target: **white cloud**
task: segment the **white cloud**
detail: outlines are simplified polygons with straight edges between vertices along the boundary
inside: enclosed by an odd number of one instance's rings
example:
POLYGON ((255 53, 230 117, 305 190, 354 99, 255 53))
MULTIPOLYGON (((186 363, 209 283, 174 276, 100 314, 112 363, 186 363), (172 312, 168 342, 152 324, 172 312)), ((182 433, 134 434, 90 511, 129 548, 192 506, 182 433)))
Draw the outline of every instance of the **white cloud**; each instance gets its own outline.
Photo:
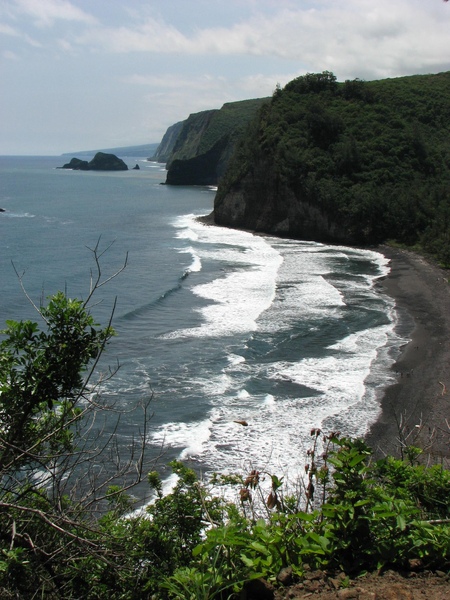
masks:
POLYGON ((66 52, 71 52, 75 51, 71 43, 67 40, 63 38, 61 38, 57 40, 57 44, 61 50, 62 50, 66 52))
POLYGON ((16 0, 20 12, 29 16, 35 19, 38 26, 49 26, 58 20, 82 22, 88 24, 93 24, 97 21, 93 16, 87 13, 70 2, 66 0, 16 0))
POLYGON ((225 56, 242 55, 264 57, 275 57, 308 65, 313 70, 331 69, 348 76, 356 76, 362 71, 377 77, 401 74, 405 69, 420 70, 429 65, 441 63, 446 60, 448 43, 448 28, 450 24, 450 6, 437 0, 422 2, 415 0, 376 0, 338 0, 314 3, 317 8, 292 8, 292 3, 270 15, 255 12, 246 22, 237 22, 229 27, 213 27, 196 30, 188 35, 175 27, 160 20, 147 18, 144 23, 116 28, 97 27, 87 30, 77 38, 78 43, 101 48, 107 52, 120 53, 134 52, 207 56, 216 55, 225 56))
POLYGON ((84 32, 77 37, 77 42, 82 45, 98 47, 110 52, 120 53, 137 52, 156 52, 163 53, 192 52, 192 42, 174 27, 150 19, 143 24, 136 27, 120 27, 116 28, 100 27, 84 32))
MULTIPOLYGON (((227 27, 193 27, 192 20, 178 19, 179 26, 165 20, 156 11, 158 4, 141 6, 141 13, 135 6, 123 8, 124 25, 115 27, 108 24, 108 14, 102 14, 102 24, 93 16, 67 0, 16 0, 16 9, 34 19, 39 26, 49 26, 57 21, 76 22, 77 28, 53 41, 60 49, 73 50, 75 46, 88 51, 99 50, 105 55, 133 53, 202 58, 243 56, 276 59, 298 64, 300 68, 316 71, 327 69, 334 71, 339 78, 362 76, 368 78, 386 77, 421 71, 446 63, 450 17, 450 5, 438 0, 342 0, 319 0, 315 2, 265 1, 250 3, 252 9, 245 19, 238 16, 244 11, 236 9, 237 0, 230 3, 236 10, 235 20, 227 27)), ((16 35, 14 28, 4 25, 4 34, 16 35)), ((27 43, 32 43, 33 39, 28 35, 27 43)))
POLYGON ((0 100, 0 139, 5 152, 17 151, 20 139, 27 140, 32 127, 39 124, 45 138, 50 130, 57 131, 66 146, 79 146, 84 139, 87 147, 106 147, 105 141, 112 135, 132 143, 131 137, 157 140, 169 125, 186 117, 190 113, 210 108, 218 108, 226 102, 270 95, 278 82, 282 85, 303 73, 332 70, 340 80, 357 77, 370 79, 449 70, 448 33, 450 26, 450 4, 439 0, 260 0, 167 0, 60 0, 0 0, 0 29, 3 84, 0 100), (67 114, 80 115, 79 119, 67 120, 67 114), (4 133, 14 130, 7 143, 4 133), (21 57, 20 70, 13 62, 21 57))
POLYGON ((240 78, 238 84, 241 90, 242 90, 251 98, 259 96, 270 96, 274 91, 277 83, 284 85, 294 78, 298 76, 299 72, 291 73, 274 73, 270 75, 264 74, 255 74, 240 78))
POLYGON ((296 75, 286 76, 277 79, 275 75, 271 76, 259 74, 244 76, 227 77, 205 73, 197 76, 186 77, 178 73, 173 73, 159 76, 134 74, 124 78, 123 82, 127 84, 150 88, 150 91, 146 92, 146 99, 159 101, 176 103, 173 98, 188 100, 189 104, 209 108, 219 108, 224 103, 229 101, 260 96, 271 96, 277 81, 282 80, 284 84, 296 75))
POLYGON ((190 89, 197 90, 200 88, 216 89, 227 83, 224 77, 218 76, 215 77, 207 74, 189 77, 184 77, 179 74, 153 75, 148 75, 134 74, 124 79, 125 83, 156 88, 159 90, 182 89, 190 89))
POLYGON ((0 35, 4 35, 10 38, 15 38, 24 40, 28 44, 34 47, 41 47, 41 44, 30 36, 9 25, 0 23, 0 35))
POLYGON ((20 59, 19 58, 14 52, 7 50, 6 50, 2 52, 2 57, 7 60, 12 60, 16 61, 20 59))
POLYGON ((1 34, 14 37, 19 35, 18 31, 14 28, 9 25, 1 23, 0 24, 0 34, 1 34))

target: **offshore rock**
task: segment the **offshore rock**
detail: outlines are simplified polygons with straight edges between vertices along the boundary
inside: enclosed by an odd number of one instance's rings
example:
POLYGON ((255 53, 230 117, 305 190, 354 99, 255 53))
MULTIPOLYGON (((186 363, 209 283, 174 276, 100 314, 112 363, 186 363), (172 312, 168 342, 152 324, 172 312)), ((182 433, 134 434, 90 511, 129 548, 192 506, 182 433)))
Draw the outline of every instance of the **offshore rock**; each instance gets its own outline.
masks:
POLYGON ((61 168, 66 169, 79 170, 112 171, 121 171, 128 170, 128 167, 123 160, 119 158, 115 155, 101 152, 97 152, 90 162, 73 157, 69 163, 64 164, 61 168))
POLYGON ((88 161, 80 159, 73 157, 70 162, 65 164, 61 167, 59 167, 63 169, 82 170, 89 170, 89 166, 88 161))
POLYGON ((126 165, 124 161, 113 154, 108 154, 99 151, 89 163, 89 170, 96 170, 117 171, 128 170, 128 166, 126 165))

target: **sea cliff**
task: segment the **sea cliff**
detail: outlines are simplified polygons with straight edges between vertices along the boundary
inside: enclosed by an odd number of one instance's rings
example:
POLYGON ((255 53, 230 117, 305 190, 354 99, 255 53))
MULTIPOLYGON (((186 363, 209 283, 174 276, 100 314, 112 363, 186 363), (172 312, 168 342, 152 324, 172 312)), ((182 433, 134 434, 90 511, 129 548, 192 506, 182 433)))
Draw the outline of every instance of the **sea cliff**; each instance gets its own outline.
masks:
POLYGON ((236 146, 219 186, 215 200, 213 217, 216 224, 302 239, 349 244, 372 245, 392 239, 407 245, 419 244, 446 264, 450 264, 449 222, 450 218, 450 73, 416 76, 369 82, 357 80, 338 83, 331 72, 302 76, 276 90, 270 102, 264 104, 236 146))
POLYGON ((192 114, 184 121, 176 124, 169 128, 155 154, 155 158, 162 162, 166 161, 167 175, 166 183, 170 185, 217 185, 226 170, 237 143, 243 134, 248 124, 255 116, 260 108, 269 99, 253 99, 243 101, 224 104, 221 109, 213 109, 192 114))
POLYGON ((171 156, 176 142, 179 134, 184 123, 184 121, 181 121, 174 124, 167 129, 153 156, 150 157, 146 160, 153 161, 163 163, 167 163, 171 156))

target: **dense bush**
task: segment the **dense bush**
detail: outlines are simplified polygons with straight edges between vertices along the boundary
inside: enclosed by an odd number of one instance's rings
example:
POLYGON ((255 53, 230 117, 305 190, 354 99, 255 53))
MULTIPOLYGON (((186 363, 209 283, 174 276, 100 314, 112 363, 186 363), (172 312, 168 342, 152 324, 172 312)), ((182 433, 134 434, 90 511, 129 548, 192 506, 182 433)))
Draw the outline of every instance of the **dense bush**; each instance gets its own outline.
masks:
MULTIPOLYGON (((300 578, 307 569, 342 569, 353 575, 369 569, 390 568, 407 568, 410 560, 419 558, 425 568, 450 568, 450 527, 447 519, 435 519, 447 515, 450 505, 448 494, 450 473, 438 465, 428 468, 388 457, 377 462, 373 461, 372 452, 362 441, 342 438, 333 435, 328 439, 326 452, 317 465, 312 451, 303 493, 299 496, 283 498, 281 482, 275 477, 267 477, 273 485, 262 507, 270 513, 264 518, 255 514, 252 495, 257 495, 264 474, 253 472, 241 485, 240 503, 228 505, 227 519, 207 529, 205 539, 194 549, 190 566, 179 568, 163 585, 174 598, 218 598, 224 589, 235 593, 250 579, 264 577, 275 582, 282 568, 291 567, 300 578)), ((314 430, 315 445, 321 432, 314 430)))

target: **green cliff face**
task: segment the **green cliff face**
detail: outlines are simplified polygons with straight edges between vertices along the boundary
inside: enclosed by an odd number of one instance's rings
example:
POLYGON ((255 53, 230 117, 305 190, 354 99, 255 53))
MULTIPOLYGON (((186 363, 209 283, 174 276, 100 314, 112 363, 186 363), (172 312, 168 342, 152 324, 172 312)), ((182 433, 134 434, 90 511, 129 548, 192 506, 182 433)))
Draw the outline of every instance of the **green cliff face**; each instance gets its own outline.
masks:
POLYGON ((148 160, 165 163, 169 160, 174 148, 176 141, 184 123, 185 122, 181 121, 169 127, 164 135, 153 156, 149 157, 148 160))
POLYGON ((331 72, 299 77, 275 92, 271 100, 263 106, 239 143, 219 186, 214 208, 215 223, 304 239, 351 244, 372 244, 391 239, 408 244, 422 243, 424 247, 438 253, 443 261, 450 261, 450 73, 408 77, 370 82, 354 81, 339 83, 331 72))
POLYGON ((260 107, 270 99, 255 99, 225 104, 220 110, 210 110, 190 115, 188 119, 184 121, 171 151, 166 157, 168 173, 166 183, 173 185, 216 185, 225 171, 227 165, 237 142, 248 124, 255 116, 260 107))

